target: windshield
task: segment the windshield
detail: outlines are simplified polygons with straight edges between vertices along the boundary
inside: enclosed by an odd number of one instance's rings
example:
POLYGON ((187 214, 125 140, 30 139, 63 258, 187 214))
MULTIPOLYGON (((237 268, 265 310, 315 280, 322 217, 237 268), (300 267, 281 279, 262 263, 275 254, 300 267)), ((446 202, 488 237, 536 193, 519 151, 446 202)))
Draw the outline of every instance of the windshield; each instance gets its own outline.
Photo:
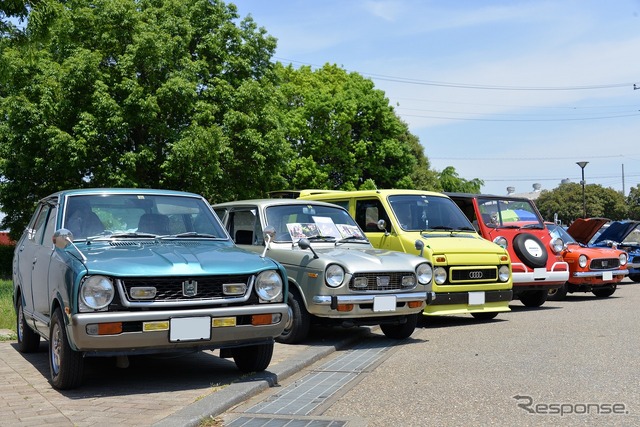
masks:
POLYGON ((453 230, 476 231, 468 219, 451 199, 444 197, 421 195, 396 195, 388 197, 389 202, 395 216, 402 229, 406 231, 441 230, 453 230))
POLYGON ((180 237, 193 236, 227 238, 226 233, 213 213, 204 200, 200 198, 187 196, 136 194, 102 194, 98 195, 87 195, 69 196, 66 201, 63 226, 72 232, 75 240, 80 240, 95 236, 148 237, 176 235, 180 237))
POLYGON ((336 241, 345 239, 366 240, 365 235, 346 210, 336 207, 308 204, 309 205, 294 204, 290 205, 273 206, 266 209, 266 217, 267 225, 273 226, 276 230, 275 242, 296 242, 302 238, 336 241))
POLYGON ((578 244, 578 242, 562 227, 558 225, 554 224, 547 224, 547 228, 549 229, 550 234, 553 239, 558 238, 562 239, 565 244, 578 244))
POLYGON ((530 200, 492 199, 479 198, 478 201, 479 208, 483 222, 490 227, 532 228, 538 228, 543 229, 544 227, 542 220, 538 215, 533 204, 530 200))

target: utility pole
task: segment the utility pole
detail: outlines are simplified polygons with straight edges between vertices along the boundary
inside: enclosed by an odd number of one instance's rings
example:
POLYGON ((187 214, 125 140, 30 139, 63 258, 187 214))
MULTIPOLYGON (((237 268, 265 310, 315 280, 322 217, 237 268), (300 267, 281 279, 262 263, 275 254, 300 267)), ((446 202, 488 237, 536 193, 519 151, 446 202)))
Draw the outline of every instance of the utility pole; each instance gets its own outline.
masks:
POLYGON ((626 194, 625 189, 625 185, 624 168, 624 164, 622 164, 622 195, 625 196, 626 194))
POLYGON ((583 210, 583 218, 587 219, 586 207, 585 188, 585 184, 584 169, 589 162, 583 161, 575 163, 579 166, 580 166, 582 173, 582 177, 581 182, 582 188, 583 210))

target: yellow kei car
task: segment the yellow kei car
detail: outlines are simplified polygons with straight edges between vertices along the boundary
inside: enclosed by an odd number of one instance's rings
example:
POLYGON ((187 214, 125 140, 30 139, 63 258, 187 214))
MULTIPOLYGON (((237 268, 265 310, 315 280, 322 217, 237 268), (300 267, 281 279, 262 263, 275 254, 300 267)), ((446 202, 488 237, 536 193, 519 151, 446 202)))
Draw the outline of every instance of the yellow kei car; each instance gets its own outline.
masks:
MULTIPOLYGON (((471 223, 454 202, 444 194, 424 191, 387 189, 383 190, 348 191, 303 190, 297 194, 298 198, 330 202, 346 208, 364 231, 374 247, 422 255, 432 263, 434 270, 433 290, 429 293, 423 315, 463 314, 468 313, 478 319, 492 319, 500 312, 510 311, 509 303, 512 298, 512 283, 510 258, 505 249, 480 237, 471 223)), ((283 192, 280 196, 291 197, 291 193, 283 192)))

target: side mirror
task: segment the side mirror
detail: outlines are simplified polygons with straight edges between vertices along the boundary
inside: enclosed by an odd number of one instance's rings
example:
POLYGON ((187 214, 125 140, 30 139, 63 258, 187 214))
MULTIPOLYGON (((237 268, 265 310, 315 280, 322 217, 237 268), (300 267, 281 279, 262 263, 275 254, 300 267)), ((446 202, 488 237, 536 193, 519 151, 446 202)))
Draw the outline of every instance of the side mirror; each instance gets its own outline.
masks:
POLYGON ((418 249, 419 253, 419 256, 423 257, 424 243, 422 240, 416 240, 414 244, 417 251, 418 249))
POLYGON ((263 231, 263 235, 265 244, 265 248, 261 255, 263 258, 266 256, 266 252, 270 249, 270 243, 275 239, 276 233, 275 227, 271 226, 267 226, 263 231))
POLYGON ((319 258, 317 254, 313 249, 309 240, 305 238, 301 238, 298 242, 298 244, 299 248, 305 250, 309 249, 314 254, 314 258, 319 258))
POLYGON ((67 229, 62 228, 55 231, 52 239, 55 246, 60 249, 65 249, 72 244, 73 240, 73 235, 71 231, 67 229))
POLYGON ((377 225, 378 229, 382 231, 386 231, 386 221, 383 219, 381 219, 377 221, 377 225))

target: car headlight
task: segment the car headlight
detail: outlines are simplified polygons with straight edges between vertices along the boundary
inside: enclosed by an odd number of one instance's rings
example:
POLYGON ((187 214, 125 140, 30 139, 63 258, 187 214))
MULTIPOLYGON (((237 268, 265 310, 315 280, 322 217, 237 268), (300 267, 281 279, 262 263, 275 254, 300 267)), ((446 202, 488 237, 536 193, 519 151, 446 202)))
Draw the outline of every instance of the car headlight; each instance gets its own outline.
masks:
POLYGON ((551 249, 556 253, 560 253, 563 249, 564 247, 564 243, 562 239, 560 238, 556 238, 551 240, 550 245, 551 249))
POLYGON ((498 273, 498 277, 499 281, 503 282, 507 282, 509 280, 510 274, 510 270, 508 266, 507 265, 503 265, 499 267, 498 273))
POLYGON ((328 266, 325 272, 325 280, 327 285, 334 288, 340 286, 343 282, 345 277, 345 273, 343 268, 337 264, 333 264, 328 266))
POLYGON ((427 263, 421 263, 416 269, 416 273, 419 283, 425 285, 430 283, 433 278, 433 270, 431 265, 427 263))
POLYGON ((628 261, 628 258, 626 253, 621 253, 619 256, 619 261, 621 266, 626 265, 628 261))
POLYGON ((434 280, 436 284, 440 285, 446 282, 447 278, 447 274, 446 270, 442 267, 436 267, 434 271, 434 280))
POLYGON ((502 236, 497 236, 493 241, 493 242, 501 247, 506 250, 508 246, 508 242, 506 238, 502 236))
POLYGON ((256 279, 255 286, 256 292, 262 302, 283 301, 283 282, 281 277, 275 270, 267 270, 259 273, 256 279))
POLYGON ((87 276, 80 285, 80 299, 81 305, 83 304, 85 308, 92 310, 101 310, 107 307, 113 300, 115 293, 113 282, 109 277, 98 275, 91 276, 87 276))
POLYGON ((583 268, 585 268, 587 264, 587 257, 584 255, 580 255, 578 260, 579 262, 579 266, 583 268))

